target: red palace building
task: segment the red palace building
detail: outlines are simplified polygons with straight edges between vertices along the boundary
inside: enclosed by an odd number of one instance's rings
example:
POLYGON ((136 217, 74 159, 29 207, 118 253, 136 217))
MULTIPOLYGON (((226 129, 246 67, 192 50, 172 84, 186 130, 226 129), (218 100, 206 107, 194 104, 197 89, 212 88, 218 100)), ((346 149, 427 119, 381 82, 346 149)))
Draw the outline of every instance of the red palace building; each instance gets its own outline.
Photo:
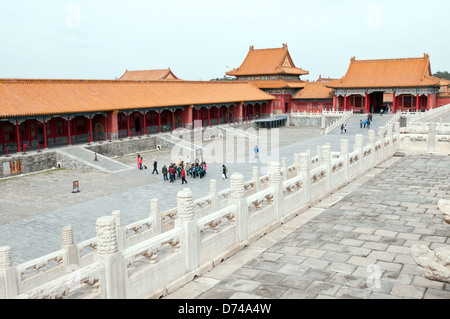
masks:
POLYGON ((263 117, 272 112, 271 105, 274 97, 260 90, 248 82, 234 81, 220 82, 180 81, 110 80, 52 80, 0 79, 0 152, 15 151, 20 152, 24 145, 29 149, 47 148, 52 145, 71 145, 76 142, 89 142, 105 140, 114 140, 171 131, 180 128, 192 129, 196 123, 202 123, 203 127, 221 124, 242 122, 244 117, 244 109, 252 109, 258 116, 263 117))
MULTIPOLYGON (((273 109, 273 114, 282 114, 291 112, 293 105, 293 98, 298 91, 304 88, 307 82, 300 80, 300 76, 309 74, 309 72, 295 66, 288 49, 287 44, 283 44, 283 48, 260 49, 256 50, 251 45, 247 55, 241 66, 226 73, 226 75, 232 76, 241 81, 248 81, 265 92, 274 96, 273 109)), ((248 110, 249 118, 253 118, 253 110, 248 110)))
POLYGON ((439 95, 442 80, 432 76, 429 55, 425 54, 420 58, 389 59, 379 60, 357 60, 352 57, 347 73, 343 78, 327 83, 327 87, 334 89, 334 95, 333 106, 335 110, 352 110, 357 113, 378 113, 386 107, 386 102, 390 102, 392 106, 392 112, 403 111, 419 111, 434 108, 444 103, 439 95))
POLYGON ((126 71, 118 80, 59 80, 29 79, 0 79, 0 153, 4 155, 7 151, 20 152, 24 146, 28 149, 47 148, 52 145, 71 145, 77 142, 88 142, 126 138, 172 131, 178 128, 192 129, 196 126, 204 127, 222 124, 242 123, 249 120, 267 118, 273 115, 299 111, 318 112, 325 110, 351 110, 364 113, 378 112, 391 101, 394 114, 398 110, 426 110, 450 103, 449 82, 432 76, 429 55, 419 58, 357 61, 353 57, 345 77, 336 80, 319 78, 316 82, 302 81, 299 77, 310 73, 295 66, 286 45, 281 48, 255 50, 252 45, 246 58, 240 67, 225 74, 236 77, 236 81, 184 81, 175 76, 170 69, 156 70, 126 71))

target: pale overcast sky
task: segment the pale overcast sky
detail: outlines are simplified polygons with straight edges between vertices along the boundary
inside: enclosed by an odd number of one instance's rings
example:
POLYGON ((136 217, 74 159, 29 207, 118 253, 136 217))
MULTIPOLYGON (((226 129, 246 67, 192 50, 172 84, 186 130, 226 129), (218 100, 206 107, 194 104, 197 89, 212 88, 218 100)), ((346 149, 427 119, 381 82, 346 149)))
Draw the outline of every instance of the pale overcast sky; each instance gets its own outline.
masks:
POLYGON ((174 0, 170 1, 136 0, 119 1, 111 0, 26 0, 12 1, 0 0, 0 78, 56 78, 79 79, 113 79, 122 75, 127 70, 171 68, 175 75, 186 80, 208 80, 223 76, 228 69, 239 67, 252 44, 256 49, 280 47, 286 42, 296 66, 308 70, 311 74, 301 79, 316 80, 319 75, 336 78, 344 75, 352 55, 359 59, 373 59, 419 57, 426 53, 430 54, 432 71, 450 71, 449 15, 450 0, 397 0, 393 1, 377 0, 318 0, 314 1, 292 0, 231 0, 225 1, 203 0, 174 0))

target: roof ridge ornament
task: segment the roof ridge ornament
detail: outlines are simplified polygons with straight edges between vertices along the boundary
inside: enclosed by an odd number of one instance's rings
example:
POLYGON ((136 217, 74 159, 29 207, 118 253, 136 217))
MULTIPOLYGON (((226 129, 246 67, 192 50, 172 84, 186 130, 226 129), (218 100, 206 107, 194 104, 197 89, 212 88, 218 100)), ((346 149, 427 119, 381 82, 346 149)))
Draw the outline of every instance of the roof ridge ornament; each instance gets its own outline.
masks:
POLYGON ((288 48, 287 43, 283 43, 283 48, 286 49, 288 48))
POLYGON ((351 62, 355 62, 356 60, 355 56, 351 57, 351 62))
POLYGON ((253 51, 254 50, 254 46, 252 44, 249 48, 249 51, 253 51))

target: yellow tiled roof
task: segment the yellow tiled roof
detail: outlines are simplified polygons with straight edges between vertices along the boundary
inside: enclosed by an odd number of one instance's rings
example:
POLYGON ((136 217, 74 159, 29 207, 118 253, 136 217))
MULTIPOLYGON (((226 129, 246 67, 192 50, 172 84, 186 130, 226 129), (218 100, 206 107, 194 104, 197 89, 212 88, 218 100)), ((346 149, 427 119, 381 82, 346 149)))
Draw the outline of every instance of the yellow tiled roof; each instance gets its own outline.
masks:
POLYGON ((227 75, 234 76, 259 75, 274 74, 305 75, 309 74, 309 72, 296 67, 293 62, 286 45, 281 48, 263 49, 254 50, 251 46, 246 58, 240 67, 226 73, 227 75))
POLYGON ((83 80, 30 80, 2 79, 0 83, 0 118, 19 116, 33 116, 51 114, 65 114, 85 112, 92 112, 173 106, 212 104, 273 100, 273 96, 267 94, 248 82, 233 81, 221 82, 158 81, 138 82, 133 81, 83 80))
POLYGON ((148 81, 171 80, 180 80, 172 72, 169 67, 168 69, 145 70, 130 71, 126 70, 126 71, 119 79, 119 80, 142 81, 148 81))
POLYGON ((304 89, 300 90, 296 95, 294 95, 293 99, 305 99, 309 100, 314 99, 332 99, 334 95, 334 89, 328 88, 325 85, 325 83, 319 82, 308 82, 304 88, 304 89))
POLYGON ((386 87, 415 87, 438 86, 440 83, 431 76, 430 62, 427 54, 422 58, 391 59, 379 60, 356 60, 352 58, 350 65, 346 74, 343 78, 328 83, 326 87, 339 88, 358 88, 375 87, 379 88, 386 87))
POLYGON ((305 81, 298 81, 276 80, 251 80, 253 81, 248 81, 257 87, 261 89, 272 89, 291 88, 304 88, 307 82, 305 81))

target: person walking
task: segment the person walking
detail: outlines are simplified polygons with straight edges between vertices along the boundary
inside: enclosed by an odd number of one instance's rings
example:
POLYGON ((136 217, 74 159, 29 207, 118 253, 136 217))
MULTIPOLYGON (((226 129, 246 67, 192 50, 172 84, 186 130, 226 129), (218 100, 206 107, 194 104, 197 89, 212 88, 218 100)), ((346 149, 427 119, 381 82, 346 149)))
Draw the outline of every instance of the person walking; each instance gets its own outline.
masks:
POLYGON ((366 128, 367 121, 365 119, 363 123, 364 128, 366 128))
POLYGON ((143 168, 143 160, 142 156, 139 155, 138 162, 139 170, 142 170, 143 168))
POLYGON ((97 157, 97 153, 94 153, 94 161, 98 161, 97 157))
POLYGON ((169 168, 169 171, 170 183, 173 183, 175 178, 175 170, 173 164, 171 164, 169 168))
POLYGON ((255 156, 254 154, 254 159, 258 159, 259 157, 259 149, 257 145, 255 145, 254 150, 255 156))
POLYGON ((181 174, 182 184, 187 184, 187 182, 185 178, 186 174, 184 167, 183 165, 181 168, 181 174))
POLYGON ((152 173, 153 175, 156 171, 157 176, 159 174, 157 168, 157 162, 155 158, 153 164, 153 169, 152 173))
POLYGON ((363 126, 363 122, 361 118, 360 123, 360 128, 364 127, 363 126))
POLYGON ((165 164, 162 169, 162 172, 164 181, 167 181, 168 179, 168 175, 167 177, 168 171, 168 170, 165 164))
POLYGON ((141 168, 141 164, 140 166, 141 161, 141 157, 140 154, 137 154, 137 167, 139 171, 141 168))
POLYGON ((222 166, 222 179, 227 179, 227 175, 226 175, 228 170, 224 164, 222 166))
POLYGON ((344 126, 344 124, 342 124, 341 127, 341 134, 343 134, 344 126))
POLYGON ((345 123, 344 128, 344 133, 347 133, 347 126, 345 123))

